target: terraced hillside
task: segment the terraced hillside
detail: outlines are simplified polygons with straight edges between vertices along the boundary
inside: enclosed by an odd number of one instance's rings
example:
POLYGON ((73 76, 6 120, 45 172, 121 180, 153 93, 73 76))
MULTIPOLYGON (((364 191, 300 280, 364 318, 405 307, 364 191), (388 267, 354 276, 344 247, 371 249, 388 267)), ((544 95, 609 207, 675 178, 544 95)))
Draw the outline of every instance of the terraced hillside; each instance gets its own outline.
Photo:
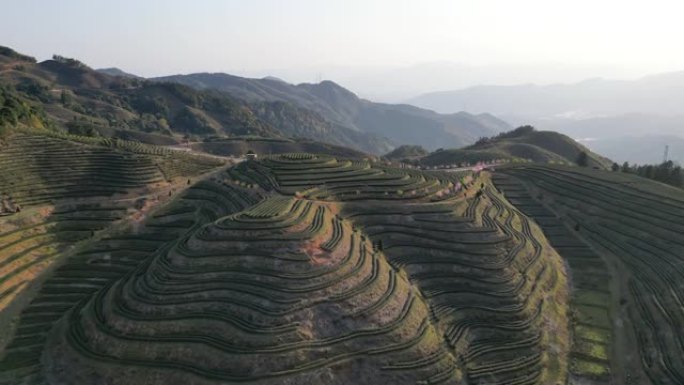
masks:
POLYGON ((389 168, 380 164, 309 154, 286 154, 243 163, 190 186, 184 193, 134 226, 93 240, 78 250, 47 278, 32 303, 24 308, 16 332, 0 364, 0 378, 10 383, 88 384, 213 384, 238 382, 308 384, 388 383, 397 384, 564 384, 569 346, 565 271, 560 258, 549 245, 538 227, 508 203, 492 186, 487 176, 468 173, 431 173, 389 168))
POLYGON ((577 375, 598 374, 605 383, 634 384, 684 384, 684 308, 682 304, 684 273, 684 195, 681 190, 630 175, 563 167, 527 166, 501 169, 495 181, 497 186, 510 200, 538 222, 553 245, 568 262, 573 276, 574 332, 573 364, 577 375))
MULTIPOLYGON (((53 327, 63 315, 93 294, 131 273, 136 267, 147 262, 149 255, 168 247, 190 231, 223 215, 238 211, 253 204, 257 199, 253 194, 228 186, 220 180, 213 179, 197 183, 183 193, 170 205, 154 213, 140 224, 120 232, 104 235, 72 252, 67 261, 59 266, 44 282, 40 290, 29 305, 22 311, 19 324, 0 364, 2 374, 0 378, 11 383, 42 383, 47 378, 41 357, 48 336, 54 335, 53 327)), ((91 381, 75 383, 96 383, 97 379, 91 381)))
POLYGON ((3 140, 0 148, 0 301, 0 347, 5 345, 16 321, 16 316, 33 294, 44 274, 63 258, 65 254, 77 250, 82 243, 100 239, 114 227, 144 218, 150 207, 169 199, 177 190, 186 186, 188 177, 194 177, 224 164, 217 159, 182 156, 170 153, 153 155, 153 147, 137 147, 132 143, 119 142, 119 148, 90 145, 49 136, 16 134, 3 140))
POLYGON ((467 383, 517 384, 550 383, 564 379, 565 371, 566 332, 564 287, 565 280, 558 256, 547 245, 539 230, 492 189, 485 177, 473 182, 471 175, 422 173, 410 170, 391 169, 363 162, 341 161, 334 158, 300 154, 270 158, 260 163, 243 163, 233 171, 235 177, 251 181, 284 194, 293 194, 314 199, 342 201, 341 216, 370 237, 377 249, 383 251, 392 265, 404 272, 427 300, 431 310, 431 318, 451 352, 456 356, 467 383), (470 191, 459 189, 462 184, 470 185, 470 191))
POLYGON ((440 377, 455 383, 455 360, 440 343, 428 316, 428 308, 404 276, 397 274, 380 254, 374 253, 369 242, 337 218, 329 207, 307 201, 274 196, 247 210, 196 229, 154 255, 130 274, 83 302, 65 317, 48 342, 48 373, 59 383, 89 383, 105 376, 113 383, 140 383, 149 378, 164 378, 164 383, 201 383, 257 381, 281 383, 283 376, 296 383, 349 383, 360 375, 367 381, 412 382, 440 377), (434 358, 418 366, 414 363, 425 355, 434 358), (66 368, 77 369, 79 376, 66 372, 66 368), (146 367, 143 373, 135 367, 146 367))

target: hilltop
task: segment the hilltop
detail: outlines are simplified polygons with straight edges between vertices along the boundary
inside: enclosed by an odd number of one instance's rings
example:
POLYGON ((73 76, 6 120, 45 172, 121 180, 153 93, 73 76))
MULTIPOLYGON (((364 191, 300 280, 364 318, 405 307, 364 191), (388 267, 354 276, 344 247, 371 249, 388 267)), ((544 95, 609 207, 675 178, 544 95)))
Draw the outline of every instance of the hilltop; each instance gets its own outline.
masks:
POLYGON ((460 149, 447 149, 434 152, 422 158, 420 162, 426 165, 438 165, 468 163, 474 163, 484 161, 488 162, 496 160, 517 161, 529 161, 540 163, 576 164, 581 153, 587 154, 587 167, 609 168, 613 162, 592 152, 579 143, 564 135, 549 131, 538 131, 530 126, 523 126, 514 130, 489 138, 482 138, 476 144, 460 149))

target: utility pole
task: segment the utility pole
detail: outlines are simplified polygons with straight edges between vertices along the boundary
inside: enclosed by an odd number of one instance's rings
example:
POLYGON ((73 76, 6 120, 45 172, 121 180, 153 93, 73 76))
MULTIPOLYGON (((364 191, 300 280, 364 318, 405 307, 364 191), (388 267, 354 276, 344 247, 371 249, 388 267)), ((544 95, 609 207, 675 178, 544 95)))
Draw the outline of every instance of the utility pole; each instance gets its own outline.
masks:
POLYGON ((668 160, 669 145, 665 145, 664 155, 663 159, 663 163, 666 163, 668 160))

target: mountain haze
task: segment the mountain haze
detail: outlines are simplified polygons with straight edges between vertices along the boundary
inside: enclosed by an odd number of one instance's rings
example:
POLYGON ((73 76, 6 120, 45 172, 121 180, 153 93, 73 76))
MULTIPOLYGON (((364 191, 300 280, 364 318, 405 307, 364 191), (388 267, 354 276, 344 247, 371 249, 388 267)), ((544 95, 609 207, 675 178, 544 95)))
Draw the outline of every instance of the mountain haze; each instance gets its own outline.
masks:
POLYGON ((472 87, 460 90, 429 93, 407 100, 412 104, 444 113, 462 110, 473 112, 486 111, 501 117, 514 124, 529 124, 548 130, 559 131, 576 139, 585 140, 586 145, 596 151, 609 151, 611 157, 632 162, 660 161, 664 148, 663 137, 671 137, 672 159, 684 159, 684 153, 676 143, 684 138, 684 115, 681 108, 681 102, 684 98, 684 71, 649 76, 634 80, 618 80, 592 79, 573 84, 498 86, 493 85, 472 87), (648 152, 640 145, 642 141, 648 144, 648 152))
POLYGON ((462 110, 474 112, 487 112, 500 116, 538 117, 552 117, 583 118, 639 113, 657 115, 681 115, 681 107, 678 101, 684 99, 684 71, 644 77, 636 80, 610 80, 598 78, 571 84, 560 84, 544 85, 528 84, 508 86, 486 85, 472 87, 459 90, 436 92, 421 95, 406 101, 423 108, 429 108, 442 113, 449 113, 462 110))

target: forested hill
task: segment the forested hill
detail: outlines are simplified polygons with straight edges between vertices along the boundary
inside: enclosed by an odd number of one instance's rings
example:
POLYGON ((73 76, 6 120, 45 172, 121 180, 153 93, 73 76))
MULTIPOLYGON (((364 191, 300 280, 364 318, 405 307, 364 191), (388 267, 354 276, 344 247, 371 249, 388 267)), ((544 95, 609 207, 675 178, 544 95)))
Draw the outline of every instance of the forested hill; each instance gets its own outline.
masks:
POLYGON ((366 152, 384 153, 392 147, 385 139, 330 123, 315 112, 281 101, 247 102, 217 90, 198 90, 177 83, 149 81, 128 76, 114 76, 94 70, 77 60, 54 55, 53 59, 38 63, 34 58, 20 54, 7 47, 0 47, 0 85, 2 89, 2 118, 5 126, 25 124, 35 127, 42 126, 86 136, 134 136, 140 140, 162 141, 167 139, 248 136, 270 138, 304 138, 353 148, 366 152))

